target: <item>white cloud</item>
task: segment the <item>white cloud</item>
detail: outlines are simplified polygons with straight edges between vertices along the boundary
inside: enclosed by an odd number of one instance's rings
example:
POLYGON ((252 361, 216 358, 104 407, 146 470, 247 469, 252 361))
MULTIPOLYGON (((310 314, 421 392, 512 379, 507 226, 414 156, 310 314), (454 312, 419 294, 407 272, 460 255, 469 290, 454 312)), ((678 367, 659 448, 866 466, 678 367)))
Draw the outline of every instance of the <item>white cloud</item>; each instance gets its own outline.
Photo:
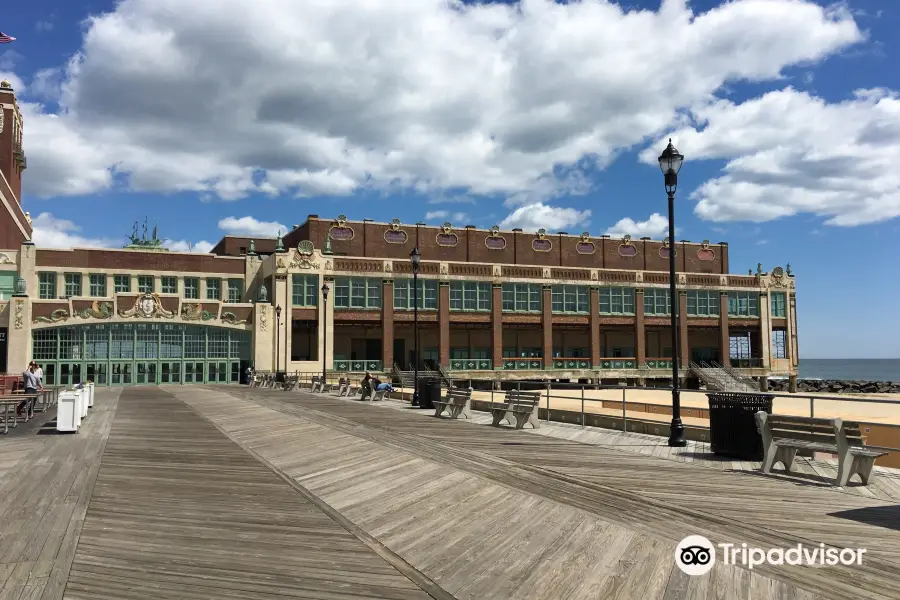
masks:
POLYGON ((575 209, 550 206, 540 203, 522 206, 516 209, 505 219, 500 223, 500 227, 507 229, 512 228, 520 228, 526 231, 536 231, 543 228, 549 231, 558 231, 563 230, 576 224, 579 228, 587 228, 591 214, 590 210, 579 211, 575 209))
POLYGON ((636 221, 630 218, 624 218, 620 220, 606 231, 606 234, 616 237, 622 237, 627 234, 635 238, 646 237, 661 239, 668 236, 668 218, 658 213, 653 213, 646 221, 636 221))
MULTIPOLYGON (((787 87, 737 105, 727 101, 715 101, 696 110, 694 116, 703 129, 686 128, 679 131, 679 150, 687 157, 682 171, 689 168, 691 160, 722 159, 728 161, 723 175, 702 184, 690 197, 698 201, 695 211, 698 216, 713 221, 748 221, 761 222, 802 213, 813 213, 827 218, 826 225, 848 226, 877 222, 900 216, 900 176, 896 157, 900 155, 900 95, 884 90, 859 90, 847 101, 831 104, 798 90, 787 87)), ((656 161, 650 148, 640 155, 645 162, 656 161)))
POLYGON ((436 211, 430 211, 425 214, 425 221, 446 220, 459 225, 466 225, 469 218, 468 214, 464 212, 452 212, 444 210, 440 210, 436 211))
POLYGON ((165 240, 163 245, 170 250, 176 252, 209 253, 214 246, 214 244, 204 240, 195 243, 184 240, 172 241, 174 240, 165 240))
POLYGON ((363 187, 504 196, 520 222, 519 206, 543 205, 565 194, 584 193, 591 186, 581 171, 608 164, 620 152, 685 122, 680 110, 708 100, 728 82, 777 80, 786 66, 812 63, 864 39, 849 11, 799 0, 736 0, 695 16, 682 0, 664 0, 659 11, 628 10, 601 0, 561 3, 544 0, 469 5, 444 0, 295 2, 291 0, 259 0, 250 11, 245 0, 123 0, 110 12, 88 19, 81 51, 65 66, 60 115, 48 115, 40 105, 22 101, 27 125, 28 191, 39 196, 82 195, 111 187, 121 174, 131 189, 155 192, 195 192, 232 200, 252 193, 345 195, 363 187))
MULTIPOLYGON (((81 228, 71 221, 54 217, 50 212, 44 212, 32 219, 32 241, 39 247, 49 248, 96 247, 116 247, 117 241, 107 238, 91 238, 80 234, 81 228)), ((118 242, 118 246, 123 245, 118 242)))
POLYGON ((279 233, 285 234, 289 229, 284 225, 277 222, 272 222, 260 221, 251 216, 246 216, 242 217, 228 217, 221 219, 218 223, 218 227, 227 234, 250 237, 276 237, 279 233))

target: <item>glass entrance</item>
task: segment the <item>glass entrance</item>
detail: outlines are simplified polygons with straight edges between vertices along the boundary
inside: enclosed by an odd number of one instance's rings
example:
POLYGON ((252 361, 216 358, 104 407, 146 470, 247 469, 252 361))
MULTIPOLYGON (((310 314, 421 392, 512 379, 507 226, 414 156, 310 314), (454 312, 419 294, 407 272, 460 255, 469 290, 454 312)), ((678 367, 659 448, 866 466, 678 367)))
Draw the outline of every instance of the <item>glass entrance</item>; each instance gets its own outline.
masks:
POLYGON ((207 383, 227 383, 229 374, 228 363, 219 361, 212 361, 208 363, 208 372, 207 383))
POLYGON ((173 383, 181 383, 181 362, 162 362, 160 365, 160 383, 164 384, 173 383))
POLYGON ((184 383, 204 383, 204 363, 200 362, 184 362, 184 383))
POLYGON ((135 365, 135 383, 139 385, 144 384, 157 384, 157 362, 137 362, 135 365))
POLYGON ((116 362, 111 364, 111 374, 110 383, 113 385, 129 385, 133 383, 132 378, 133 371, 132 368, 132 363, 120 363, 116 362))
POLYGON ((60 363, 58 366, 58 384, 60 385, 67 386, 74 385, 81 382, 81 364, 77 363, 60 363))
POLYGON ((86 379, 92 382, 96 385, 106 385, 109 383, 108 378, 108 363, 105 362, 101 363, 86 363, 85 370, 86 379))

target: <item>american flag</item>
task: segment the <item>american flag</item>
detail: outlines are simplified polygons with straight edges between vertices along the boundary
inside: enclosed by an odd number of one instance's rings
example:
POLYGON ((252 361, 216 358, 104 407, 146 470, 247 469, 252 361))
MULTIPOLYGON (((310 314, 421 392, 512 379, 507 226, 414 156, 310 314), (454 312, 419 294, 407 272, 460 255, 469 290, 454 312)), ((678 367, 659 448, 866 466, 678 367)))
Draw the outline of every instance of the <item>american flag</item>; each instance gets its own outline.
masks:
POLYGON ((1 32, 0 33, 0 43, 9 43, 13 41, 15 41, 16 38, 7 35, 1 32))

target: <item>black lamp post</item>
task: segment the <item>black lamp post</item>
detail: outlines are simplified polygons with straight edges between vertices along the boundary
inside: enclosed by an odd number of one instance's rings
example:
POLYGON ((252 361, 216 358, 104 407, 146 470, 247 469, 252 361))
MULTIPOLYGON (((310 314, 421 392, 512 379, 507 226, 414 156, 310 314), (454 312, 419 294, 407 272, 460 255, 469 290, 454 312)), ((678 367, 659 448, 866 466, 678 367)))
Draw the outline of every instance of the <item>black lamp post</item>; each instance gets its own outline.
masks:
POLYGON ((677 185, 677 176, 683 162, 684 158, 673 145, 670 138, 667 146, 657 160, 664 175, 664 182, 668 197, 669 243, 669 280, 672 350, 672 417, 668 445, 672 447, 683 447, 687 445, 684 435, 684 428, 680 415, 680 396, 679 371, 680 343, 678 325, 678 302, 676 286, 676 252, 674 236, 674 198, 677 185))
POLYGON ((282 309, 278 304, 275 309, 276 319, 276 381, 282 381, 280 370, 280 320, 282 309))
POLYGON ((324 282, 321 288, 323 300, 323 338, 322 357, 323 361, 322 382, 323 390, 325 385, 326 375, 326 365, 327 367, 326 359, 327 337, 327 300, 330 287, 324 282))
POLYGON ((416 246, 410 254, 410 259, 412 267, 413 277, 414 331, 414 360, 414 388, 413 393, 412 406, 419 406, 418 373, 419 351, 418 314, 418 289, 417 276, 419 271, 420 261, 420 252, 416 246))

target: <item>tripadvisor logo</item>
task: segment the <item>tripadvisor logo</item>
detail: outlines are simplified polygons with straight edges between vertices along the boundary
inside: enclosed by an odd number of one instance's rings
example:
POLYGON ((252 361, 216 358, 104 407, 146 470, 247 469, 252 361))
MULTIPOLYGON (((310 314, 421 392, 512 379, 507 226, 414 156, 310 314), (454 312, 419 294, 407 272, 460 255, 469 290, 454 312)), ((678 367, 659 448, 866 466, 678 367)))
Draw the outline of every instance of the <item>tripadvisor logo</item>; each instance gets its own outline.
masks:
POLYGON ((717 559, 717 545, 720 553, 722 563, 726 565, 742 565, 750 569, 760 565, 803 565, 812 566, 861 565, 863 555, 867 549, 837 548, 827 548, 824 543, 817 546, 805 546, 801 544, 788 548, 771 548, 767 550, 745 544, 721 543, 714 546, 706 537, 695 535, 684 538, 676 547, 675 556, 676 565, 685 573, 693 576, 705 574, 711 570, 717 559))

